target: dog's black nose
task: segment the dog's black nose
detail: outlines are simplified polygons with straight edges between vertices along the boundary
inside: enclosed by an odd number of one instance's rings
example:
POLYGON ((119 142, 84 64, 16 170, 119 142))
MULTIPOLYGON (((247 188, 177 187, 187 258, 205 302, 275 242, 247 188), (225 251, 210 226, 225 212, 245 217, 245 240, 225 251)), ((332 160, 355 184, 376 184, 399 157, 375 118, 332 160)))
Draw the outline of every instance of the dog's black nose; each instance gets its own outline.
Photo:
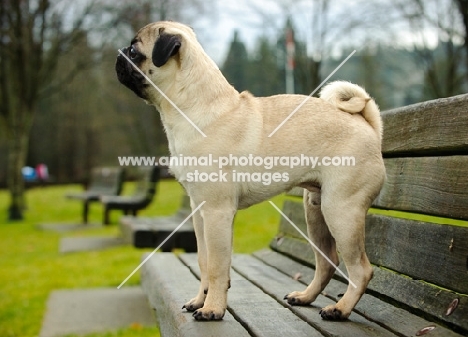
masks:
MULTIPOLYGON (((127 55, 128 53, 128 47, 124 47, 126 48, 121 48, 120 50, 123 54, 127 55)), ((122 57, 122 55, 119 51, 117 57, 122 57)))

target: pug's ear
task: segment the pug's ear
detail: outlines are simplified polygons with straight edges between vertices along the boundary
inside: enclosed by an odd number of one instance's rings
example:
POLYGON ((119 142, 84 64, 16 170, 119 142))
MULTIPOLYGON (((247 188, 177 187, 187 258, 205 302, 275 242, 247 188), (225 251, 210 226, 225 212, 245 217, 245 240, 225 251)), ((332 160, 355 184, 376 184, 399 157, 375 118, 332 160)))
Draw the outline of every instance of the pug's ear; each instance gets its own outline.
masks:
POLYGON ((164 65, 169 59, 171 57, 177 54, 181 45, 181 35, 175 35, 163 33, 159 37, 155 43, 152 54, 152 62, 156 67, 160 67, 164 65))

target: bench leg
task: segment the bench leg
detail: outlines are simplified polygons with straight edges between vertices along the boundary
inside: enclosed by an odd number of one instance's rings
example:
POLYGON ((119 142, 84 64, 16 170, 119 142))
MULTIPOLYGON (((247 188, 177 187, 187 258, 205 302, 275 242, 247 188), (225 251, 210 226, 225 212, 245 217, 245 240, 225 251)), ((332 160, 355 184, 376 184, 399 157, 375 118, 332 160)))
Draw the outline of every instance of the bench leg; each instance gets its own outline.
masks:
POLYGON ((83 218, 83 223, 86 224, 88 223, 88 217, 89 203, 86 199, 83 204, 83 211, 82 216, 83 216, 82 220, 83 218))
POLYGON ((104 205, 103 218, 103 224, 105 225, 109 225, 110 223, 110 219, 109 221, 110 215, 110 208, 107 207, 107 205, 104 205))

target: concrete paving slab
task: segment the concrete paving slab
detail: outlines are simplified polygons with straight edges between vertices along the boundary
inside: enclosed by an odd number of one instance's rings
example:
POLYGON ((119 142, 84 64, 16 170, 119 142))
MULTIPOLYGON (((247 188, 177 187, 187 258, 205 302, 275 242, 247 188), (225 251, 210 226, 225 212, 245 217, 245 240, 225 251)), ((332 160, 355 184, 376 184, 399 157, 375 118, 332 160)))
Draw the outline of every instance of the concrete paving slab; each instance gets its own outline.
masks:
POLYGON ((58 337, 73 334, 81 335, 99 332, 111 331, 136 325, 147 326, 151 326, 156 325, 156 320, 144 294, 140 287, 124 287, 120 289, 112 288, 84 289, 72 290, 59 290, 53 291, 50 295, 47 303, 47 307, 39 337, 58 337))
POLYGON ((66 253, 86 251, 101 250, 118 246, 125 245, 123 238, 119 237, 110 237, 66 237, 61 239, 59 245, 59 253, 66 253))

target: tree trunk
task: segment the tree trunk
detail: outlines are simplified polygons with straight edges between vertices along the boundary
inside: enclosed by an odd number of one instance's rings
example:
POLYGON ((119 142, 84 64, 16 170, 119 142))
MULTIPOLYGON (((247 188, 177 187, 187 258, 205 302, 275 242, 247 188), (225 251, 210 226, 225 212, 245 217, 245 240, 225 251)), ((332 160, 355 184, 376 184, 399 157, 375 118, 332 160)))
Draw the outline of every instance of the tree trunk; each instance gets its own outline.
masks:
POLYGON ((464 47, 466 52, 465 58, 466 66, 466 75, 468 79, 468 0, 457 0, 458 7, 461 14, 464 25, 465 34, 464 39, 465 39, 464 43, 464 47))
POLYGON ((18 113, 14 118, 23 117, 20 125, 9 132, 8 137, 7 183, 10 194, 10 204, 8 210, 8 219, 12 221, 17 220, 22 220, 25 207, 25 200, 24 195, 25 187, 21 169, 25 166, 29 143, 29 129, 30 123, 32 112, 24 112, 22 113, 18 113))

